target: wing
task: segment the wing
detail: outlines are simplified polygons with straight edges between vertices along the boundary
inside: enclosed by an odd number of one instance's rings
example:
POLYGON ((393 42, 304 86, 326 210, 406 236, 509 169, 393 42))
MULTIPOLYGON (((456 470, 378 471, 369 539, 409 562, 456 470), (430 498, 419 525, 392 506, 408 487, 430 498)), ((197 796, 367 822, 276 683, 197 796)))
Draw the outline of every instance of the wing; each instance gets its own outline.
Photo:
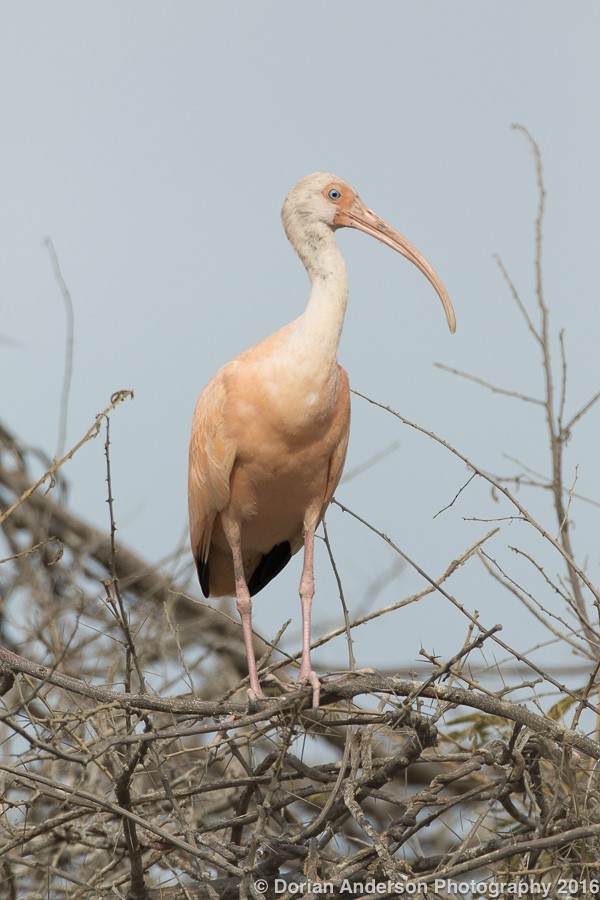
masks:
POLYGON ((235 457, 235 445, 228 434, 225 421, 225 410, 227 402, 227 394, 223 370, 220 370, 204 389, 197 403, 193 419, 189 453, 188 496, 191 547, 197 566, 199 579, 204 596, 209 595, 209 583, 208 560, 213 527, 216 516, 227 505, 230 495, 230 477, 235 457))
POLYGON ((342 474, 348 445, 350 422, 350 399, 349 380, 346 372, 340 365, 339 369, 340 377, 340 387, 336 409, 336 418, 340 433, 339 438, 330 459, 328 477, 320 519, 322 519, 338 485, 342 474))

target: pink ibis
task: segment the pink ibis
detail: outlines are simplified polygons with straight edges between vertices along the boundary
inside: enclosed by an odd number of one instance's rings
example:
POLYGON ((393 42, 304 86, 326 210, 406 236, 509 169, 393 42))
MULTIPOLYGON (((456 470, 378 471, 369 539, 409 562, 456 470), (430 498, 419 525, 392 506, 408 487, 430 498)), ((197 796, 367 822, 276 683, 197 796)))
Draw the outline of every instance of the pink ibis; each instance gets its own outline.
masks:
POLYGON ((367 207, 348 183, 330 173, 315 173, 304 178, 289 192, 282 209, 283 226, 289 240, 306 269, 312 286, 304 313, 222 367, 202 391, 194 413, 189 456, 189 510, 191 545, 203 594, 209 596, 235 595, 243 629, 248 664, 251 698, 264 698, 258 678, 252 638, 251 599, 285 567, 293 555, 305 546, 300 588, 302 615, 302 653, 299 681, 313 686, 313 708, 319 704, 319 680, 310 662, 310 618, 314 587, 313 564, 314 536, 340 480, 346 455, 350 417, 348 374, 337 363, 338 348, 348 296, 346 265, 333 237, 338 227, 357 228, 383 242, 415 264, 431 282, 442 302, 450 330, 455 331, 455 316, 449 296, 435 271, 413 245, 367 207))

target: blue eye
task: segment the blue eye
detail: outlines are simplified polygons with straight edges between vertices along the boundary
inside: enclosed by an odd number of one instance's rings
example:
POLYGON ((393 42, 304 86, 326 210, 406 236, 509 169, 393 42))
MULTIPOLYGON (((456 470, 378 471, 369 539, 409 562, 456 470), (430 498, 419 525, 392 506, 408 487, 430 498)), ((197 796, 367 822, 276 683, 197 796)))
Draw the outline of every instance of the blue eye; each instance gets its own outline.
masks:
POLYGON ((341 197, 341 193, 338 189, 333 188, 328 191, 328 196, 331 200, 336 201, 340 199, 341 197))

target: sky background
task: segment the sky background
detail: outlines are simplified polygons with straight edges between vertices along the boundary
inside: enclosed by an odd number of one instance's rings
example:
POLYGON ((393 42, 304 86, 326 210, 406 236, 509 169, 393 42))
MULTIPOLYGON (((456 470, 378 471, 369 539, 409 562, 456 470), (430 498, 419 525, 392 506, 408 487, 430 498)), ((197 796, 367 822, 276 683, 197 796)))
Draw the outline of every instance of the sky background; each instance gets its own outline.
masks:
MULTIPOLYGON (((547 191, 544 276, 556 357, 558 328, 565 327, 569 363, 568 418, 600 387, 597 258, 600 221, 598 3, 543 0, 488 2, 221 2, 1 2, 0 8, 0 376, 2 421, 23 440, 53 455, 57 448, 65 343, 65 310, 43 240, 52 237, 75 310, 74 372, 68 412, 67 447, 77 442, 118 388, 134 389, 135 401, 123 404, 111 419, 113 481, 119 537, 150 561, 161 560, 181 542, 186 528, 187 441, 196 398, 217 367, 302 312, 309 284, 283 233, 278 212, 295 181, 314 170, 332 171, 349 181, 371 207, 420 248, 441 276, 456 306, 457 333, 450 336, 439 301, 427 280, 408 262, 357 231, 337 233, 349 269, 350 299, 339 355, 354 387, 439 433, 485 470, 506 475, 520 470, 504 453, 547 475, 549 466, 542 410, 483 390, 434 368, 437 360, 513 390, 539 396, 543 384, 539 357, 492 256, 500 254, 529 309, 534 310, 535 171, 530 146, 510 123, 525 124, 542 148, 547 191)), ((496 523, 478 520, 512 515, 509 504, 495 503, 486 484, 472 482, 452 508, 434 519, 468 479, 467 468, 444 449, 355 397, 347 473, 393 445, 386 458, 339 486, 337 497, 396 541, 434 577, 496 523)), ((357 664, 410 669, 422 645, 440 655, 455 653, 466 633, 466 620, 438 595, 356 632, 357 664)), ((327 517, 330 535, 351 613, 400 599, 424 585, 379 539, 333 507, 327 517), (390 572, 395 577, 377 593, 373 588, 390 572)), ((452 593, 488 627, 501 621, 506 640, 526 651, 548 636, 473 560, 451 582, 452 593)), ((108 527, 103 441, 95 440, 64 468, 74 509, 96 525, 108 527)), ((536 555, 553 576, 562 567, 526 526, 505 520, 487 550, 544 603, 556 601, 539 576, 507 547, 514 544, 536 555)), ((255 601, 256 627, 271 638, 290 615, 289 647, 298 647, 300 556, 255 601)), ((580 423, 567 449, 565 478, 582 494, 598 499, 598 409, 580 423)), ((342 622, 337 591, 323 545, 318 545, 314 633, 342 622)), ((598 579, 598 508, 574 500, 575 545, 592 578, 598 579)), ((557 531, 547 496, 524 489, 518 494, 553 534, 557 531)), ((316 656, 317 667, 347 659, 341 640, 316 656)))

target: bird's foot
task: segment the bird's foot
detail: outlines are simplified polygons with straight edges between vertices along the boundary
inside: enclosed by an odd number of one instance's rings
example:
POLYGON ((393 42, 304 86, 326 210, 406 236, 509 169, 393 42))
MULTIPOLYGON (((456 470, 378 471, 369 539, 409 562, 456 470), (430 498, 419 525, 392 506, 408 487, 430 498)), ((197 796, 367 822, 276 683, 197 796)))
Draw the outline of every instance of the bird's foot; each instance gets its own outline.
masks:
POLYGON ((336 678, 332 679, 330 683, 338 683, 353 677, 361 675, 375 675, 377 674, 376 670, 371 667, 362 667, 364 668, 355 669, 351 671, 345 673, 336 678))
POLYGON ((340 683, 361 675, 375 675, 377 674, 376 670, 371 667, 364 667, 343 673, 337 677, 328 680, 328 684, 338 684, 340 683))
POLYGON ((319 708, 320 694, 320 681, 319 677, 313 669, 305 673, 301 672, 298 681, 299 684, 306 684, 312 687, 312 708, 314 712, 319 708))
MULTIPOLYGON (((310 669, 305 673, 300 673, 296 685, 280 681, 275 675, 271 673, 264 676, 264 682, 275 687, 280 691, 290 693, 296 690, 298 686, 312 686, 312 711, 319 710, 321 683, 334 684, 342 682, 356 676, 377 674, 373 668, 366 667, 344 673, 334 678, 328 678, 326 682, 323 678, 320 678, 314 670, 310 669)), ((260 689, 260 693, 250 688, 248 694, 249 705, 255 709, 259 709, 259 701, 268 699, 260 689)))
POLYGON ((248 707, 251 712, 258 711, 260 708, 260 702, 268 699, 265 695, 259 684, 249 688, 247 690, 248 707))
POLYGON ((317 673, 309 669, 305 674, 301 672, 296 683, 287 683, 280 680, 272 674, 265 676, 265 682, 269 682, 279 690, 288 694, 297 691, 299 685, 301 687, 308 685, 312 687, 312 709, 317 710, 319 706, 321 681, 317 673))
MULTIPOLYGON (((287 683, 278 679, 274 674, 270 673, 263 678, 264 682, 274 687, 280 692, 291 693, 297 690, 298 686, 302 687, 306 685, 312 686, 312 709, 316 711, 319 707, 321 680, 315 671, 310 670, 304 674, 300 674, 296 683, 287 683)), ((252 690, 248 689, 248 696, 250 701, 255 703, 257 699, 256 694, 251 698, 252 690)), ((262 690, 258 699, 265 699, 262 690)))
POLYGON ((320 679, 315 672, 311 670, 307 675, 299 677, 299 684, 311 684, 313 688, 313 703, 312 708, 315 712, 319 707, 321 681, 329 685, 339 683, 361 675, 373 675, 377 673, 372 667, 365 667, 347 672, 335 678, 328 678, 326 683, 324 679, 320 679))

